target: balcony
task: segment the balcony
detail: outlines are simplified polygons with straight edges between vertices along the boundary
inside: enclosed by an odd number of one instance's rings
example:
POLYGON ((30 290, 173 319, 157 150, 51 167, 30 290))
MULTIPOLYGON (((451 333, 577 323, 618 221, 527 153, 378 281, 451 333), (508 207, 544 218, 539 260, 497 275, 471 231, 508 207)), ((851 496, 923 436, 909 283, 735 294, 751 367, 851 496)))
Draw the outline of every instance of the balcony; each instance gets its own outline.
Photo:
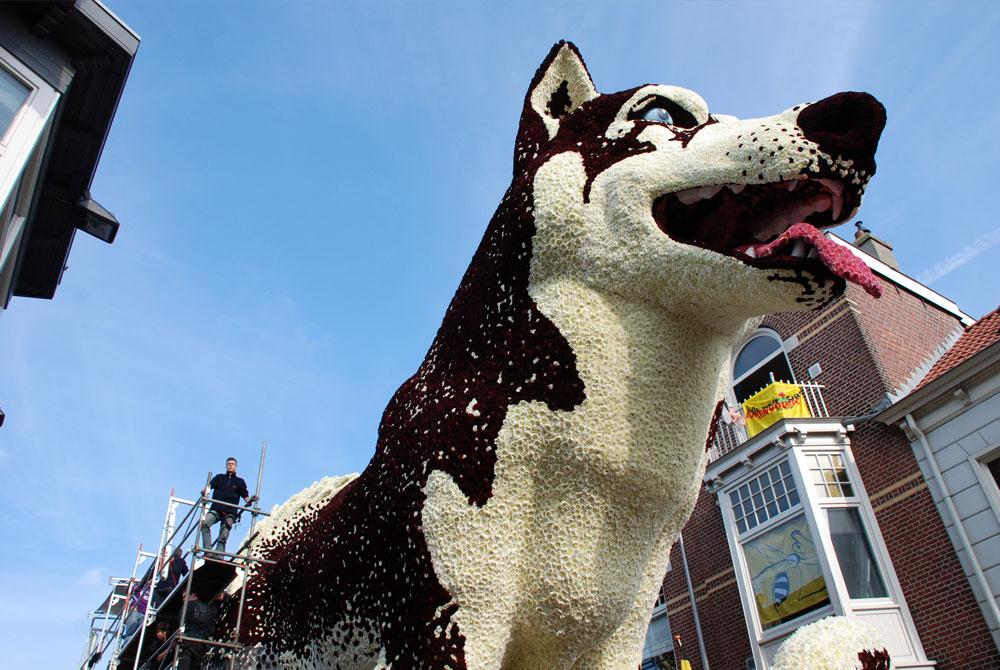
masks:
MULTIPOLYGON (((745 422, 731 420, 728 416, 720 416, 713 441, 708 450, 708 458, 710 463, 742 446, 750 438, 745 422)), ((830 416, 825 404, 822 393, 823 385, 814 383, 803 383, 794 385, 801 389, 802 397, 808 416, 816 418, 826 418, 830 416)), ((789 415, 780 408, 772 412, 773 423, 785 418, 789 415)), ((775 382, 756 393, 753 399, 773 388, 775 382)), ((794 416, 803 417, 801 411, 794 416)))

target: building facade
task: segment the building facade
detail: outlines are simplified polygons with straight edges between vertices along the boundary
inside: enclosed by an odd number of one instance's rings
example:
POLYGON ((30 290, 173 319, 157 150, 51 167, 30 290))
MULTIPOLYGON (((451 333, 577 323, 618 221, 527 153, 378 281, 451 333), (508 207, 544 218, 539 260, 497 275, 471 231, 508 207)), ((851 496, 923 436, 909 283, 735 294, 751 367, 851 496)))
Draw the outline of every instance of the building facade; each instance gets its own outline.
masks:
MULTIPOLYGON (((883 296, 876 300, 851 284, 841 298, 819 311, 769 315, 733 352, 728 406, 735 409, 767 385, 801 408, 752 435, 739 412, 724 412, 709 450, 709 464, 695 509, 672 553, 660 607, 652 622, 680 636, 693 668, 723 670, 768 669, 780 643, 800 626, 831 614, 863 617, 882 633, 896 668, 1000 668, 1000 656, 991 623, 972 588, 910 441, 897 425, 876 420, 878 413, 906 394, 973 321, 953 303, 898 271, 890 246, 864 230, 853 246, 834 238, 866 262, 883 281, 883 296)), ((662 645, 646 657, 645 668, 670 667, 673 660, 662 645)))
POLYGON ((41 1, 30 2, 5 2, 0 5, 0 309, 6 309, 13 296, 52 298, 64 272, 76 230, 83 230, 107 242, 113 241, 119 222, 90 196, 90 186, 139 42, 139 36, 97 0, 41 1))
POLYGON ((879 416, 879 420, 898 427, 907 437, 916 456, 920 470, 985 620, 990 623, 994 644, 1000 646, 1000 476, 1000 310, 995 310, 970 327, 955 344, 934 366, 913 392, 903 397, 879 416))

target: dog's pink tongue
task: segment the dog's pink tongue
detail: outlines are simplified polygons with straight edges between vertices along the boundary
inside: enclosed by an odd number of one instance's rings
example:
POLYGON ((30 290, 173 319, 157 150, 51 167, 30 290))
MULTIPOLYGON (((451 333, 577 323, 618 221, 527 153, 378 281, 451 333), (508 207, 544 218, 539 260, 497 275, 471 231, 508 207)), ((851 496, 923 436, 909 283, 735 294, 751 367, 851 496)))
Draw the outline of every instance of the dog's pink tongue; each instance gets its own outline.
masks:
POLYGON ((800 239, 810 244, 817 250, 819 258, 835 275, 860 286, 873 297, 880 298, 882 290, 880 282, 865 263, 845 248, 831 240, 813 226, 805 222, 792 225, 776 239, 768 244, 754 247, 757 258, 769 257, 779 248, 800 239))

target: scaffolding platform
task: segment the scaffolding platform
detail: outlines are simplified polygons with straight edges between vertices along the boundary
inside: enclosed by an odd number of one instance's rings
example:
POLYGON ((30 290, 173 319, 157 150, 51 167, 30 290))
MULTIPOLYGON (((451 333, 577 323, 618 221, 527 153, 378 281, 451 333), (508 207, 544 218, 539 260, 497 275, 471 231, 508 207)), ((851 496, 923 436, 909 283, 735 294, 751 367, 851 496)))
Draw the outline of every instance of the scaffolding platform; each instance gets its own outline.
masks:
POLYGON ((153 656, 167 649, 170 668, 177 668, 180 646, 195 640, 185 634, 188 605, 192 597, 209 604, 234 583, 232 605, 236 608, 236 624, 232 640, 198 640, 199 644, 217 648, 232 665, 232 652, 240 648, 238 642, 244 604, 246 580, 252 565, 269 561, 252 556, 251 549, 258 534, 253 530, 259 516, 268 516, 258 505, 267 442, 262 444, 255 494, 245 506, 208 498, 212 476, 210 472, 200 495, 194 500, 178 499, 171 490, 159 545, 155 552, 146 552, 139 546, 131 577, 110 579, 111 591, 98 608, 90 613, 90 631, 80 666, 81 670, 103 667, 109 670, 138 670, 153 656), (239 517, 246 513, 250 520, 246 538, 234 554, 200 547, 200 528, 210 507, 229 507, 239 517), (168 639, 162 642, 156 639, 156 625, 162 621, 170 622, 172 631, 168 639), (153 560, 140 579, 136 578, 141 565, 148 559, 153 560), (173 569, 175 559, 192 569, 173 569), (188 508, 182 519, 177 520, 179 506, 188 508), (164 579, 174 586, 163 596, 164 579), (193 545, 187 550, 182 549, 190 541, 193 545))

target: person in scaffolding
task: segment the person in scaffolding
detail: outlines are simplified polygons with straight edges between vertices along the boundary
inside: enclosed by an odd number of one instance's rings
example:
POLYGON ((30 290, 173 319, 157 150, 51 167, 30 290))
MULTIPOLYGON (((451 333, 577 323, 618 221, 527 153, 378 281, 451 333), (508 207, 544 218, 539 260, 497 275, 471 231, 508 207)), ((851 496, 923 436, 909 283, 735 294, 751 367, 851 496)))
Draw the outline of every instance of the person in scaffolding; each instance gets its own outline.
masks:
POLYGON ((180 546, 176 548, 164 567, 161 578, 156 585, 153 596, 153 606, 158 607, 170 594, 173 590, 187 574, 189 570, 183 556, 183 552, 180 546))
MULTIPOLYGON (((207 550, 211 548, 218 552, 225 552, 226 544, 230 532, 237 519, 237 509, 228 505, 213 503, 201 523, 202 547, 207 550), (211 541, 211 527, 217 523, 221 523, 219 534, 213 547, 211 541)), ((248 504, 256 500, 256 496, 250 497, 245 480, 236 475, 237 463, 236 458, 231 457, 226 460, 226 472, 214 476, 202 495, 208 495, 208 488, 212 489, 212 499, 218 501, 236 506, 241 498, 248 504)))
POLYGON ((172 656, 168 657, 172 649, 172 645, 165 644, 171 635, 171 624, 166 621, 159 621, 155 628, 155 639, 153 643, 154 651, 154 655, 144 663, 139 670, 164 670, 170 667, 172 663, 172 656))
MULTIPOLYGON (((197 640, 208 640, 214 632, 217 609, 214 603, 207 603, 201 600, 197 594, 193 591, 186 595, 187 607, 184 623, 184 636, 197 640)), ((200 670, 209 649, 208 645, 188 640, 181 643, 177 655, 178 661, 177 670, 200 670)))

